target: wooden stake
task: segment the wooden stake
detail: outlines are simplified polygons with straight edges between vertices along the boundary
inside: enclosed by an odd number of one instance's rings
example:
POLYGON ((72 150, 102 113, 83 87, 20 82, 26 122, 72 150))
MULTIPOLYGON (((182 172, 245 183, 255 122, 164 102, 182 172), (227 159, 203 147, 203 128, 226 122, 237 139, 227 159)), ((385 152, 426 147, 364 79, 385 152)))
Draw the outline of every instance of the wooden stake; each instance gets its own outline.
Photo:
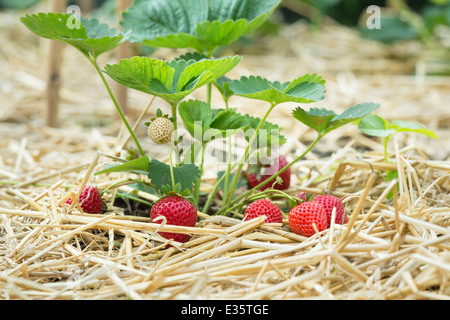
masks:
MULTIPOLYGON (((63 43, 54 40, 50 40, 49 45, 48 67, 47 74, 47 107, 45 115, 45 122, 48 127, 58 127, 58 122, 59 94, 61 83, 61 74, 60 76, 63 48, 63 43)), ((67 0, 51 0, 50 5, 50 12, 64 12, 67 6, 67 0)))
POLYGON ((94 6, 94 1, 92 0, 77 0, 77 4, 80 6, 82 11, 86 13, 90 11, 91 11, 94 6))

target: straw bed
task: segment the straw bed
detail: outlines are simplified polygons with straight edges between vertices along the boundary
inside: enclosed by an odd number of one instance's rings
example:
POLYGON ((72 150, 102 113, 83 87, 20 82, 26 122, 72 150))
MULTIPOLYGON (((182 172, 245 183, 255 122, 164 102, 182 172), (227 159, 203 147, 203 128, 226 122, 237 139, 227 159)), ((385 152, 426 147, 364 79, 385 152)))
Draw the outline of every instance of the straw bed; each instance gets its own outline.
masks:
MULTIPOLYGON (((147 218, 121 215, 113 209, 102 216, 63 212, 55 198, 51 201, 52 188, 41 188, 40 200, 26 204, 22 209, 0 209, 2 220, 2 293, 5 298, 52 299, 206 299, 242 299, 345 298, 445 298, 450 293, 448 285, 450 265, 448 208, 429 206, 419 198, 409 204, 413 211, 408 211, 408 201, 402 199, 414 197, 414 192, 400 194, 399 203, 386 203, 385 198, 397 181, 392 182, 378 195, 368 196, 379 174, 369 172, 369 177, 361 189, 348 195, 351 199, 346 210, 352 209, 349 224, 342 226, 335 224, 319 235, 307 238, 293 234, 286 225, 265 225, 262 218, 244 222, 239 219, 221 216, 206 216, 193 228, 154 224, 147 218), (182 244, 168 241, 158 236, 158 232, 179 232, 194 235, 189 242, 182 244)), ((404 183, 410 184, 406 173, 404 183)), ((431 189, 439 183, 430 182, 431 189)), ((343 176, 346 172, 335 171, 343 176)))
MULTIPOLYGON (((263 217, 243 223, 240 213, 231 212, 226 217, 200 212, 196 227, 181 227, 152 223, 148 215, 131 215, 113 200, 118 192, 132 192, 125 182, 103 194, 109 209, 102 215, 83 214, 75 203, 70 207, 64 204, 75 188, 90 184, 104 188, 137 176, 124 174, 93 175, 96 171, 113 162, 128 140, 100 83, 95 80, 94 73, 77 52, 66 50, 64 69, 69 76, 63 82, 60 129, 42 127, 43 118, 37 110, 45 105, 42 71, 37 67, 43 55, 36 48, 25 50, 18 38, 27 39, 36 45, 38 41, 16 23, 14 29, 6 29, 11 17, 2 13, 2 34, 4 69, 0 70, 4 79, 5 107, 0 110, 0 286, 0 299, 310 299, 450 299, 450 150, 446 144, 449 124, 449 79, 430 78, 423 74, 409 75, 421 60, 418 53, 415 59, 390 58, 394 52, 417 52, 417 43, 404 43, 404 51, 361 40, 357 34, 343 27, 331 25, 312 36, 301 22, 285 28, 279 37, 269 39, 254 50, 263 50, 264 54, 245 55, 239 73, 258 74, 282 81, 290 80, 299 74, 314 72, 327 79, 327 99, 317 104, 339 112, 351 104, 363 101, 372 101, 381 103, 379 114, 388 119, 403 119, 420 121, 439 135, 439 142, 412 134, 400 134, 389 146, 389 163, 384 162, 383 148, 378 140, 365 137, 351 124, 324 138, 306 158, 293 166, 293 181, 288 193, 294 195, 301 191, 333 194, 343 199, 350 222, 345 225, 332 224, 330 228, 309 238, 292 233, 285 218, 282 224, 265 224, 263 217), (160 232, 188 233, 192 238, 183 244, 161 238, 160 232), (386 182, 382 176, 389 170, 398 170, 398 179, 386 182), (16 50, 23 52, 23 57, 12 53, 16 50)), ((290 116, 293 105, 279 105, 268 120, 281 124, 288 141, 281 151, 291 159, 306 149, 315 135, 290 116)), ((138 123, 152 116, 157 106, 167 108, 158 98, 150 105, 150 98, 131 91, 129 117, 137 124, 136 133, 144 140, 146 130, 138 123)), ((233 97, 229 103, 241 111, 259 116, 267 106, 261 103, 233 97)), ((206 163, 202 195, 211 192, 219 167, 206 163)), ((147 141, 144 145, 152 157, 167 161, 167 150, 154 148, 147 141)), ((136 192, 146 202, 152 203, 157 199, 148 193, 136 192)), ((169 50, 156 53, 166 58, 179 53, 169 50)), ((220 192, 212 208, 220 207, 220 192)), ((193 94, 193 98, 203 98, 204 91, 193 94)), ((220 97, 213 96, 215 103, 221 105, 220 97)), ((277 198, 272 199, 278 204, 284 204, 277 198)))

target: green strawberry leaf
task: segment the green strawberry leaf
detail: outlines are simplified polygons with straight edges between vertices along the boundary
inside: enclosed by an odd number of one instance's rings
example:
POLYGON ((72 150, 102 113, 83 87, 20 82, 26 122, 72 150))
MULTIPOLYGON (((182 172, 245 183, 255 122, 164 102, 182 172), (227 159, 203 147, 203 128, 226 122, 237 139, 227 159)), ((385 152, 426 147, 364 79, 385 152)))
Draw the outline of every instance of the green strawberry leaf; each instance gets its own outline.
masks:
POLYGON ((432 131, 423 127, 423 126, 418 123, 407 121, 398 120, 394 120, 390 122, 376 115, 367 115, 359 120, 358 127, 362 133, 369 135, 382 138, 384 143, 384 147, 385 161, 388 162, 388 143, 391 137, 395 134, 399 132, 412 132, 422 134, 435 139, 438 139, 437 135, 432 131))
POLYGON ((126 162, 122 164, 116 165, 116 164, 108 166, 106 169, 96 172, 95 175, 106 174, 104 173, 121 172, 128 172, 140 174, 148 174, 147 170, 150 163, 150 159, 146 156, 144 156, 137 159, 126 162))
POLYGON ((358 104, 351 107, 346 110, 341 114, 334 117, 328 125, 327 128, 327 132, 331 131, 348 123, 358 120, 379 108, 379 104, 373 103, 361 103, 363 104, 358 104))
POLYGON ((233 81, 225 76, 221 76, 214 84, 214 85, 218 90, 222 96, 225 101, 228 101, 230 97, 234 95, 230 88, 230 82, 233 81))
POLYGON ((381 137, 385 138, 391 135, 397 131, 391 128, 388 128, 389 124, 386 120, 377 115, 370 114, 361 118, 358 124, 358 128, 364 133, 371 136, 381 137))
POLYGON ((425 128, 420 124, 415 122, 399 120, 393 120, 389 127, 398 132, 412 132, 422 134, 435 139, 438 139, 438 136, 431 130, 425 128))
POLYGON ((238 56, 228 57, 215 60, 203 59, 199 61, 178 59, 166 62, 161 60, 144 57, 134 57, 130 59, 122 59, 118 64, 108 65, 105 66, 105 72, 118 83, 133 89, 163 98, 170 103, 178 102, 198 88, 209 83, 212 83, 236 66, 242 58, 238 56))
POLYGON ((192 48, 199 52, 211 55, 215 48, 227 45, 256 29, 263 24, 279 4, 281 0, 251 0, 233 1, 211 0, 137 0, 123 15, 122 27, 126 30, 131 31, 131 41, 140 42, 153 47, 188 48, 192 48))
POLYGON ((390 122, 376 115, 368 115, 359 120, 358 128, 364 133, 371 136, 386 138, 397 132, 412 132, 425 135, 432 138, 437 139, 437 135, 431 130, 425 128, 420 124, 415 122, 399 120, 394 120, 390 122))
POLYGON ((377 109, 380 105, 373 103, 364 103, 353 106, 349 108, 341 114, 337 115, 332 111, 324 109, 311 108, 308 112, 299 107, 296 108, 293 112, 293 117, 316 131, 322 136, 348 123, 358 120, 377 109))
POLYGON ((198 23, 206 20, 208 16, 208 0, 172 0, 168 1, 148 0, 142 0, 138 1, 134 1, 133 5, 123 13, 123 21, 120 23, 124 30, 131 31, 130 41, 144 43, 150 46, 157 47, 186 48, 193 48, 199 51, 202 51, 201 43, 194 37, 195 28, 198 23))
MULTIPOLYGON (((194 164, 184 164, 179 166, 173 166, 174 185, 178 188, 177 186, 179 183, 180 192, 193 188, 194 184, 200 177, 201 173, 199 168, 194 164)), ((171 188, 172 184, 171 170, 170 165, 161 162, 155 159, 152 159, 149 164, 147 171, 148 171, 148 176, 152 183, 157 189, 166 188, 164 189, 171 188)))
POLYGON ((196 100, 188 100, 180 103, 178 107, 179 114, 184 124, 185 129, 189 132, 191 136, 201 141, 203 140, 203 135, 206 131, 211 129, 210 125, 211 125, 213 114, 211 107, 208 103, 202 101, 196 100))
POLYGON ((240 131, 241 132, 251 128, 246 115, 239 114, 235 109, 228 108, 230 109, 212 109, 216 112, 210 124, 211 127, 221 131, 224 137, 230 134, 234 134, 240 131))
POLYGON ((103 53, 113 50, 122 44, 127 39, 124 35, 111 28, 95 19, 82 19, 79 21, 73 16, 69 14, 55 13, 39 13, 21 17, 21 21, 26 27, 39 36, 49 39, 61 41, 69 44, 80 50, 86 57, 96 58, 103 53), (79 23, 79 28, 75 25, 79 23))
MULTIPOLYGON (((261 127, 258 133, 257 137, 255 141, 257 149, 265 147, 269 147, 280 146, 286 143, 287 139, 281 133, 282 128, 277 125, 267 121, 265 121, 261 127)), ((244 116, 250 127, 254 130, 256 130, 262 120, 259 118, 247 115, 244 116)), ((244 135, 247 142, 251 139, 250 135, 244 135)))
MULTIPOLYGON (((212 109, 208 103, 197 100, 182 101, 178 107, 180 116, 187 131, 197 140, 200 138, 204 143, 209 142, 211 137, 215 137, 219 136, 224 138, 239 131, 244 131, 250 129, 256 129, 261 121, 261 119, 247 115, 243 115, 239 113, 234 109, 212 109)), ((268 147, 277 144, 282 144, 286 142, 286 138, 280 134, 281 128, 276 125, 266 121, 263 125, 259 133, 257 141, 261 144, 261 142, 266 143, 268 147)), ((251 137, 246 136, 247 140, 251 137)))
POLYGON ((325 90, 324 83, 326 81, 319 76, 314 74, 310 75, 304 75, 290 82, 283 83, 277 82, 271 82, 268 80, 259 76, 241 77, 240 80, 235 80, 229 83, 229 88, 234 94, 245 97, 269 102, 274 105, 284 102, 288 102, 309 103, 318 101, 324 99, 325 90))
POLYGON ((320 133, 325 132, 328 125, 332 118, 333 118, 337 115, 333 111, 324 109, 311 108, 308 112, 301 108, 302 107, 297 107, 293 112, 293 117, 305 124, 307 126, 311 128, 320 133))

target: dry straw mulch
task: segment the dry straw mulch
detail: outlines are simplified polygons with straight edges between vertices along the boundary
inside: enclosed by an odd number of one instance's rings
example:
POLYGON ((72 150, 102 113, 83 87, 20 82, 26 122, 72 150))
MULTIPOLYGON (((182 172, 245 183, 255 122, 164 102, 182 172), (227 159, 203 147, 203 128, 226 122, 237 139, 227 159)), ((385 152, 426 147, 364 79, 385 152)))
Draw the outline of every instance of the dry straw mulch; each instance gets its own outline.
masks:
MULTIPOLYGON (((317 105, 340 111, 351 104, 364 101, 372 101, 381 103, 379 114, 388 119, 403 119, 420 121, 440 136, 439 142, 404 133, 390 143, 390 162, 385 164, 380 142, 361 135, 354 126, 345 127, 323 140, 307 158, 294 166, 293 185, 288 192, 293 195, 299 191, 328 192, 342 198, 350 218, 347 225, 336 225, 308 239, 290 232, 286 220, 282 225, 264 224, 262 218, 244 222, 238 217, 210 216, 200 211, 197 226, 190 228, 153 224, 146 216, 124 215, 124 206, 115 206, 113 200, 117 192, 130 192, 129 186, 121 185, 104 194, 108 209, 103 215, 82 214, 78 208, 61 205, 74 187, 92 184, 105 188, 130 176, 118 174, 94 176, 96 170, 111 162, 110 156, 116 154, 126 140, 101 85, 77 53, 67 49, 65 69, 68 74, 62 94, 62 129, 44 128, 38 110, 45 105, 43 73, 40 63, 44 55, 38 41, 15 23, 17 16, 2 13, 2 52, 1 89, 5 99, 0 112, 0 299, 365 299, 448 299, 450 295, 450 195, 450 151, 445 143, 450 123, 449 82, 445 77, 410 76, 421 60, 420 45, 410 42, 397 49, 363 41, 353 31, 334 25, 312 35, 302 23, 285 28, 280 36, 268 39, 261 47, 265 55, 247 54, 239 69, 239 73, 258 74, 283 81, 289 80, 299 74, 315 72, 327 79, 327 98, 317 105), (163 231, 189 233, 193 237, 185 244, 171 242, 158 235, 163 231), (399 180, 385 181, 382 176, 389 170, 398 170, 399 180), (34 45, 27 51, 18 39, 27 39, 34 45), (85 129, 79 125, 80 121, 87 121, 85 129), (24 55, 13 55, 17 49, 24 55)), ((291 158, 306 148, 314 135, 290 117, 291 106, 281 105, 269 118, 286 128, 283 132, 289 140, 282 151, 291 158)), ((259 115, 264 106, 252 101, 233 98, 231 104, 243 112, 259 115)), ((132 104, 129 116, 136 120, 149 99, 133 92, 130 97, 132 104)), ((209 164, 205 169, 204 192, 209 192, 218 168, 209 164)), ((147 145, 151 156, 164 158, 166 150, 156 150, 147 145)), ((151 203, 156 198, 144 193, 137 194, 151 203)), ((160 55, 176 54, 171 51, 161 51, 160 55)), ((141 136, 146 132, 136 129, 141 136)))

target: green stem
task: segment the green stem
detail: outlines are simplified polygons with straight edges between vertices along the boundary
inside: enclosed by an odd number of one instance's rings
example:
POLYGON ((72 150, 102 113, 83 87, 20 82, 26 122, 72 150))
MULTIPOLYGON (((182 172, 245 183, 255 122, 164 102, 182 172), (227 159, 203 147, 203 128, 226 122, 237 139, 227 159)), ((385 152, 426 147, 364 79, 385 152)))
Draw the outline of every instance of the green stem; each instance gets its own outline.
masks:
POLYGON ((177 108, 178 102, 174 101, 176 102, 169 102, 169 103, 171 106, 171 110, 173 121, 175 135, 173 144, 175 149, 176 155, 176 162, 178 166, 181 162, 179 151, 178 147, 179 139, 177 131, 178 127, 177 118, 177 108))
POLYGON ((172 186, 172 190, 175 191, 175 184, 173 168, 172 158, 171 154, 172 156, 172 149, 173 149, 172 147, 169 155, 170 171, 172 186))
MULTIPOLYGON (((203 209, 203 212, 207 212, 209 208, 211 202, 218 190, 223 181, 227 178, 226 174, 223 174, 221 178, 217 180, 215 185, 213 189, 209 195, 207 200, 203 209)), ((237 165, 235 164, 231 166, 229 171, 231 172, 231 170, 237 165)))
POLYGON ((90 58, 89 56, 89 59, 95 68, 97 72, 102 80, 112 100, 121 119, 125 125, 130 135, 134 141, 139 151, 142 156, 145 156, 145 152, 143 150, 136 136, 126 118, 113 93, 112 90, 102 72, 97 62, 97 58, 90 58))
POLYGON ((202 143, 201 158, 200 166, 199 167, 200 171, 200 175, 195 185, 194 194, 194 201, 197 206, 198 206, 199 197, 200 191, 200 186, 203 173, 204 161, 204 154, 206 146, 206 143, 202 143))
POLYGON ((208 210, 212 200, 217 192, 219 188, 221 183, 222 183, 225 178, 225 175, 223 175, 216 183, 213 189, 208 197, 208 198, 204 206, 202 211, 205 213, 207 213, 208 210))
POLYGON ((385 161, 387 164, 388 160, 388 153, 387 149, 388 145, 389 137, 385 138, 384 139, 384 155, 385 161))
MULTIPOLYGON (((308 148, 308 149, 295 159, 286 166, 270 177, 238 197, 234 200, 230 202, 230 206, 241 200, 249 195, 254 191, 258 189, 264 185, 269 181, 276 178, 278 176, 284 172, 294 164, 304 157, 317 143, 323 136, 324 135, 319 135, 311 144, 308 148)), ((222 214, 228 209, 224 207, 216 214, 222 214)), ((237 206, 233 206, 232 208, 236 207, 237 206)))
POLYGON ((178 102, 170 102, 171 108, 172 116, 174 119, 174 128, 176 132, 178 126, 177 121, 177 108, 178 102))
POLYGON ((206 99, 208 104, 211 105, 211 101, 212 87, 212 83, 208 83, 207 86, 207 92, 206 99))
POLYGON ((227 165, 227 169, 225 173, 225 182, 223 194, 223 198, 226 199, 228 198, 229 183, 229 179, 231 172, 231 168, 232 146, 231 148, 232 143, 231 138, 231 134, 228 138, 228 150, 227 165))
POLYGON ((230 205, 232 200, 232 197, 236 188, 239 177, 243 167, 246 162, 247 162, 250 148, 257 137, 258 134, 263 125, 268 117, 270 113, 276 105, 276 104, 272 103, 270 107, 259 124, 253 135, 249 141, 249 142, 244 152, 244 154, 241 160, 237 169, 234 177, 232 181, 231 187, 228 192, 228 196, 227 199, 224 199, 224 206, 222 210, 229 208, 230 205))

